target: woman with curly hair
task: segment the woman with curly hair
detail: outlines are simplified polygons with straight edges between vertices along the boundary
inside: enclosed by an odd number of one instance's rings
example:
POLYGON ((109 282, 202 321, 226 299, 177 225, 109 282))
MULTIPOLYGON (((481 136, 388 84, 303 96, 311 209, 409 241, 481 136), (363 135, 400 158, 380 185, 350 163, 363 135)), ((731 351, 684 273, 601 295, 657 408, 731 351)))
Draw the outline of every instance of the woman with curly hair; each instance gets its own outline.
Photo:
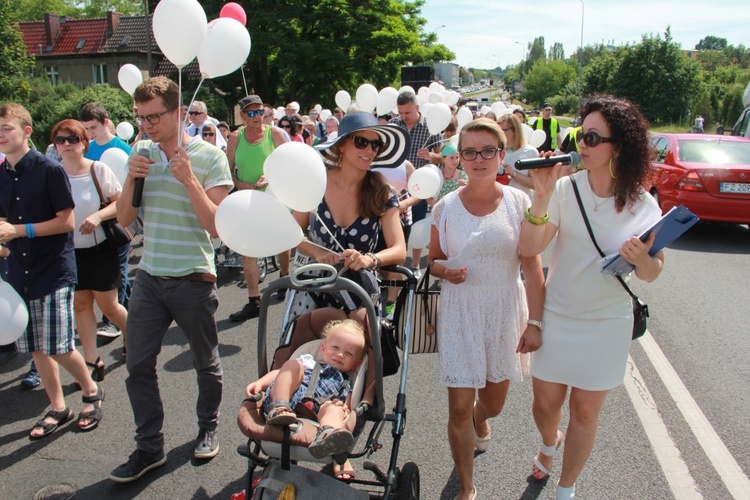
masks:
POLYGON ((578 186, 583 206, 598 244, 606 255, 618 253, 635 267, 634 276, 649 283, 659 276, 665 259, 662 252, 649 256, 653 235, 643 243, 637 236, 660 218, 661 212, 655 201, 641 186, 649 171, 652 152, 648 138, 648 123, 634 104, 612 96, 596 95, 582 107, 583 128, 579 143, 584 170, 564 178, 560 162, 551 168, 533 170, 531 174, 536 194, 521 229, 519 249, 522 256, 533 256, 543 251, 557 235, 547 280, 542 329, 542 347, 532 354, 531 369, 534 396, 533 415, 543 441, 531 474, 538 480, 548 477, 555 451, 566 438, 562 467, 557 487, 557 499, 573 498, 576 481, 593 448, 601 409, 609 391, 623 382, 633 327, 632 300, 614 276, 601 273, 602 260, 590 238, 574 192, 574 184, 578 186), (558 429, 569 386, 569 422, 565 435, 558 429))

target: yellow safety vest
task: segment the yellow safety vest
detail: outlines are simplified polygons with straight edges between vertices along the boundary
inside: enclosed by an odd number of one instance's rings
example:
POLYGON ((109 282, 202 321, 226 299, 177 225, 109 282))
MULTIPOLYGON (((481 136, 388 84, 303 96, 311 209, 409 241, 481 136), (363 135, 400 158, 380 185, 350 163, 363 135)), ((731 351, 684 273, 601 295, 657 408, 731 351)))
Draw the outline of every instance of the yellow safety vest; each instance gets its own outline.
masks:
POLYGON ((580 153, 580 150, 578 142, 578 134, 582 129, 581 125, 572 129, 569 133, 570 140, 574 142, 575 146, 575 150, 580 153))
MULTIPOLYGON (((550 132, 552 137, 551 144, 551 149, 553 150, 557 149, 557 136, 559 129, 558 123, 555 118, 551 117, 550 132)), ((543 130, 543 118, 539 117, 534 124, 534 128, 537 130, 543 130)))

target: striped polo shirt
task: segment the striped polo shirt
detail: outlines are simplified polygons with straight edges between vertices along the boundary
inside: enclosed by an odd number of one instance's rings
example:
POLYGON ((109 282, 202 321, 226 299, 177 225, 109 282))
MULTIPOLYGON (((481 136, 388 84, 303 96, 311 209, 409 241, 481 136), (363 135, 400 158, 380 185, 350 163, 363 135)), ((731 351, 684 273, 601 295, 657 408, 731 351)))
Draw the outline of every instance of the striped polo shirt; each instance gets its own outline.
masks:
MULTIPOLYGON (((167 157, 157 144, 149 140, 137 142, 132 149, 133 154, 145 148, 149 150, 151 159, 155 161, 145 179, 142 201, 144 224, 144 247, 140 268, 153 276, 180 277, 196 272, 216 274, 213 255, 214 251, 211 236, 201 225, 193 208, 186 189, 182 183, 173 176, 167 164, 167 157)), ((217 186, 233 186, 226 156, 220 149, 194 136, 184 147, 189 156, 193 172, 205 191, 217 186)))

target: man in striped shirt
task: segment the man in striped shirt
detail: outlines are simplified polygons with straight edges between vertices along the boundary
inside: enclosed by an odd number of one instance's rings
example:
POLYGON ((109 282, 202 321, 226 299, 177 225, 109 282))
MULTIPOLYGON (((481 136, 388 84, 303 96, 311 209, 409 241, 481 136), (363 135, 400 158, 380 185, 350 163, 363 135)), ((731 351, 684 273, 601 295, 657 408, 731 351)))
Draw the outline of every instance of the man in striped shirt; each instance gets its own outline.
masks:
POLYGON ((198 399, 196 407, 200 432, 194 448, 195 459, 211 458, 219 452, 217 425, 223 385, 223 375, 218 350, 218 332, 214 315, 218 305, 212 238, 217 236, 214 219, 218 204, 228 195, 232 182, 226 156, 221 150, 198 137, 190 137, 180 125, 179 89, 174 82, 164 77, 154 77, 140 85, 134 94, 137 110, 136 121, 152 139, 135 143, 129 162, 129 170, 118 205, 118 221, 126 225, 134 221, 138 210, 132 203, 136 181, 143 182, 142 206, 144 223, 144 249, 130 302, 127 330, 127 389, 135 419, 137 448, 128 461, 112 472, 111 479, 118 482, 134 481, 150 470, 165 463, 163 425, 164 411, 157 380, 156 363, 164 336, 172 320, 176 321, 189 341, 198 383, 198 399))

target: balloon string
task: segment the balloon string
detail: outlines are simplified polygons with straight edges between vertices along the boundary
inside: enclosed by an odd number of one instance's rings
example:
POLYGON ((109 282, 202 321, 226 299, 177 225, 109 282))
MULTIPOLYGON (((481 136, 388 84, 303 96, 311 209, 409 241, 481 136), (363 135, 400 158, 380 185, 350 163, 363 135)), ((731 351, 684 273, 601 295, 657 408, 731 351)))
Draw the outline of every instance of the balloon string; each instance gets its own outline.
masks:
MULTIPOLYGON (((443 139, 432 143, 423 145, 422 148, 425 148, 430 147, 451 141, 452 138, 446 138, 448 139, 443 139)), ((427 140, 428 142, 429 140, 429 136, 427 140)))
POLYGON ((243 81, 245 93, 245 95, 249 95, 248 89, 247 86, 247 82, 246 77, 244 71, 245 63, 243 63, 240 67, 241 72, 243 77, 243 81))
POLYGON ((332 231, 328 228, 324 222, 320 217, 317 211, 315 211, 314 214, 317 219, 326 229, 330 235, 332 239, 343 253, 344 249, 345 250, 343 246, 337 241, 332 231))
MULTIPOLYGON (((192 97, 188 106, 188 113, 185 114, 184 120, 182 126, 182 130, 184 131, 188 124, 189 116, 189 111, 195 101, 198 92, 201 86, 205 79, 205 76, 202 75, 198 85, 192 97)), ((183 134, 178 131, 180 139, 180 145, 181 145, 183 134)), ((181 95, 180 97, 180 102, 182 102, 181 95)))

